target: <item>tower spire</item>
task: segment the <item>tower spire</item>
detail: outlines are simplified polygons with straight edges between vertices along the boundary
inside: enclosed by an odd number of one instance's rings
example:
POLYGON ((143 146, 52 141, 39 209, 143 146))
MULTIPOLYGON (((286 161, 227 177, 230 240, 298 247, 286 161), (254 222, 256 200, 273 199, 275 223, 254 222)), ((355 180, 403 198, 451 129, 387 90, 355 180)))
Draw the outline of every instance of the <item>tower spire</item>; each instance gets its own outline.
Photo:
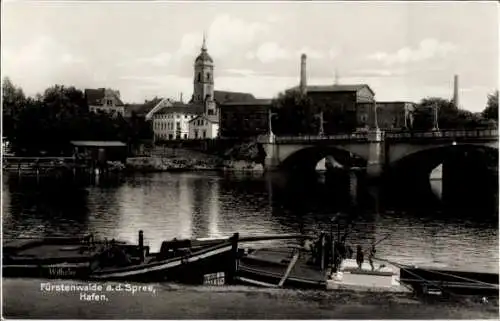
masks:
POLYGON ((204 30, 203 34, 203 38, 202 49, 201 47, 202 51, 206 51, 207 50, 206 43, 206 33, 204 30))

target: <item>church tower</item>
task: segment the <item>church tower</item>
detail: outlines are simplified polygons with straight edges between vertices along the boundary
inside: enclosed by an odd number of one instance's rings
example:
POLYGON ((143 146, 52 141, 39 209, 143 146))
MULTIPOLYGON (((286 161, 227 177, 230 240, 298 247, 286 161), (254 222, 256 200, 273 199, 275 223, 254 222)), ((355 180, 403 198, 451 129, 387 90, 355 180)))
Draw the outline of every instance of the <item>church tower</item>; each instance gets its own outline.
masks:
POLYGON ((192 102, 195 104, 203 104, 205 107, 204 111, 206 115, 215 115, 214 86, 214 67, 213 60, 210 56, 207 51, 205 34, 204 33, 201 52, 195 60, 194 69, 194 85, 192 102))

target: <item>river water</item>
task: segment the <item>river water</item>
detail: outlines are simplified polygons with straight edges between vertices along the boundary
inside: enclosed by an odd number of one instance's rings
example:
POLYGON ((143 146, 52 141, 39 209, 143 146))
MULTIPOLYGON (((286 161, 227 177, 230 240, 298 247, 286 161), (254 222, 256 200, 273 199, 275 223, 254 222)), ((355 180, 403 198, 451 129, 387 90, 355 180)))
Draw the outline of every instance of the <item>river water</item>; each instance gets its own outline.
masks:
MULTIPOLYGON (((162 241, 170 238, 213 237, 228 236, 235 232, 245 235, 261 235, 283 233, 313 233, 321 230, 330 231, 330 219, 340 209, 345 197, 326 186, 322 180, 297 184, 279 175, 245 174, 202 173, 161 173, 136 175, 83 186, 52 184, 4 175, 2 190, 3 210, 3 238, 82 235, 91 232, 98 236, 136 242, 138 230, 144 230, 145 240, 154 250, 158 250, 162 241)), ((370 205, 359 207, 355 220, 355 230, 347 240, 354 246, 360 244, 366 249, 373 240, 389 237, 376 246, 378 256, 404 263, 482 271, 497 272, 499 259, 498 226, 498 217, 442 215, 429 209, 418 211, 410 209, 393 211, 380 209, 376 191, 370 205)))

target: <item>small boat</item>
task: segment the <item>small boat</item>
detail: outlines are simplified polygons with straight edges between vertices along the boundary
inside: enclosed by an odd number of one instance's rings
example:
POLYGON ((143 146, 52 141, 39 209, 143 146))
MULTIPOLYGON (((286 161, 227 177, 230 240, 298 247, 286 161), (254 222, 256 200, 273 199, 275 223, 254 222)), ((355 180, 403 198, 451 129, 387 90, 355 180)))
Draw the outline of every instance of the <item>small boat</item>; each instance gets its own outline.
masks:
POLYGON ((464 271, 448 269, 444 269, 417 267, 402 267, 400 274, 400 282, 411 286, 416 293, 424 294, 465 295, 499 296, 499 275, 496 273, 491 273, 464 271))
POLYGON ((225 279, 224 283, 231 278, 234 270, 237 250, 238 234, 236 233, 233 237, 219 240, 175 240, 163 242, 159 253, 150 253, 147 249, 142 251, 136 247, 122 247, 102 253, 90 263, 90 279, 109 280, 163 281, 176 281, 197 284, 204 284, 207 276, 216 275, 225 279), (111 256, 112 260, 107 259, 111 256))
POLYGON ((242 283, 268 287, 285 287, 319 289, 374 290, 397 292, 405 292, 404 288, 397 282, 396 273, 391 267, 375 264, 373 270, 368 263, 364 263, 360 269, 355 260, 346 258, 340 261, 338 269, 332 265, 332 257, 328 247, 326 235, 322 233, 316 242, 316 251, 297 246, 291 246, 287 248, 272 248, 252 250, 240 257, 236 279, 242 283))
POLYGON ((149 247, 143 245, 143 233, 139 230, 139 244, 135 245, 114 241, 95 241, 92 236, 81 238, 49 238, 38 240, 16 240, 3 245, 3 276, 8 277, 28 277, 113 280, 157 281, 172 280, 193 283, 204 282, 208 276, 215 274, 219 278, 225 278, 232 277, 237 250, 238 234, 230 238, 215 240, 175 240, 163 242, 159 253, 150 253, 149 247))
POLYGON ((335 290, 339 289, 359 291, 406 292, 414 291, 417 295, 437 294, 442 295, 468 295, 499 296, 499 276, 495 273, 470 272, 409 266, 374 256, 375 246, 388 236, 372 244, 368 263, 362 259, 361 265, 352 257, 352 251, 348 251, 345 243, 347 231, 341 239, 340 233, 337 241, 333 241, 333 234, 331 230, 329 237, 324 231, 317 239, 312 249, 306 250, 307 246, 293 246, 286 248, 282 247, 247 250, 239 256, 236 280, 242 283, 268 287, 318 288, 335 290))
MULTIPOLYGON (((256 242, 277 239, 287 239, 301 237, 296 234, 286 235, 251 236, 240 238, 237 232, 231 238, 185 240, 175 240, 163 242, 159 253, 150 253, 146 251, 136 264, 122 263, 108 265, 100 263, 108 260, 98 259, 91 263, 90 279, 118 280, 122 279, 135 280, 150 280, 163 281, 170 280, 196 284, 225 284, 233 281, 236 268, 239 242, 256 242)), ((137 247, 127 247, 121 246, 120 250, 130 251, 126 255, 133 257, 139 257, 141 252, 137 253, 137 247)), ((143 237, 139 235, 139 249, 143 237)), ((106 257, 107 253, 103 253, 100 257, 106 257)))
MULTIPOLYGON (((4 277, 31 277, 54 278, 72 278, 85 277, 88 273, 88 264, 95 255, 99 253, 104 245, 104 241, 99 241, 93 240, 92 234, 84 237, 52 237, 40 239, 19 239, 8 241, 3 245, 2 269, 4 277)), ((124 244, 124 242, 117 242, 117 244, 124 244)))

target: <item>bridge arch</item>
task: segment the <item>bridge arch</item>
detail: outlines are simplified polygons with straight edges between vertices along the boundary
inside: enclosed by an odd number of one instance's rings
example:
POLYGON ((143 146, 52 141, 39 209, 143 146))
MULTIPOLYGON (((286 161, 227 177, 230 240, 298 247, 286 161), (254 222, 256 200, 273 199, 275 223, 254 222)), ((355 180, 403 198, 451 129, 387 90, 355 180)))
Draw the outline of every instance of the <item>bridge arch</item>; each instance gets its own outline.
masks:
POLYGON ((442 205, 462 210, 469 208, 476 208, 478 203, 485 208, 491 208, 493 202, 497 208, 498 202, 495 198, 498 192, 498 178, 497 174, 498 164, 498 147, 481 144, 458 144, 456 145, 448 145, 436 146, 411 153, 390 164, 383 173, 387 195, 397 195, 395 202, 405 206, 427 206, 431 204, 442 205), (442 163, 441 178, 437 186, 435 181, 431 184, 431 172, 442 163), (435 193, 438 187, 439 192, 435 193))
POLYGON ((313 171, 320 160, 330 156, 342 166, 351 166, 366 167, 367 160, 363 157, 339 146, 329 145, 313 145, 311 146, 301 146, 301 148, 285 155, 281 154, 281 161, 280 168, 286 170, 298 170, 313 171))
MULTIPOLYGON (((432 146, 408 153, 394 160, 389 164, 389 168, 393 170, 406 168, 411 170, 413 175, 418 174, 426 173, 430 174, 432 170, 445 161, 449 157, 451 152, 462 153, 476 153, 480 157, 481 152, 485 157, 488 157, 492 164, 498 165, 498 145, 488 144, 465 144, 455 145, 445 144, 447 145, 432 146)), ((484 159, 485 165, 488 159, 484 159)))
POLYGON ((492 141, 490 142, 475 142, 465 143, 459 142, 454 145, 453 142, 447 142, 439 144, 417 144, 409 142, 410 143, 401 143, 391 144, 387 153, 386 162, 389 166, 396 164, 402 160, 415 154, 415 156, 422 155, 421 153, 429 152, 434 153, 438 150, 444 151, 448 148, 452 148, 452 147, 469 149, 474 148, 479 149, 483 148, 495 149, 498 151, 499 146, 497 141, 492 141))

